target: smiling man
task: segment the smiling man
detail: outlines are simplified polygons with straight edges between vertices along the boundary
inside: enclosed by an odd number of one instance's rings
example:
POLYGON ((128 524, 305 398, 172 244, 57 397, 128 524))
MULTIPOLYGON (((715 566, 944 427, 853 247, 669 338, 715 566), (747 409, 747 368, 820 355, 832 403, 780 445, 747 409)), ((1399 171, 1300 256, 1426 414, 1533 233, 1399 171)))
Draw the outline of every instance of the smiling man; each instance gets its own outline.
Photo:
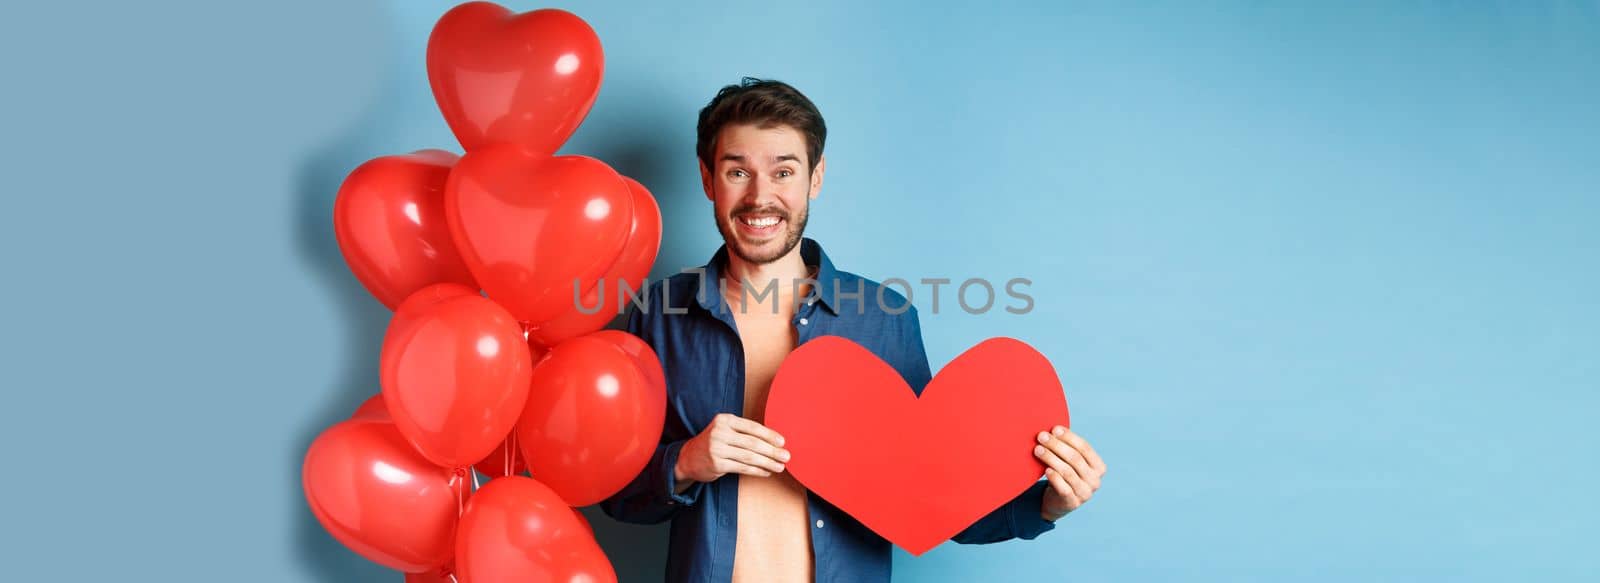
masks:
MULTIPOLYGON (((863 277, 836 269, 817 242, 803 237, 811 202, 820 193, 827 165, 823 152, 827 127, 811 100, 785 83, 746 78, 741 84, 723 87, 699 115, 697 147, 703 186, 724 244, 704 267, 650 285, 641 306, 628 316, 628 330, 648 342, 662 361, 668 384, 668 415, 659 447, 643 473, 602 506, 615 519, 638 523, 672 522, 666 580, 673 582, 881 582, 890 580, 891 544, 805 488, 783 470, 790 458, 783 437, 762 424, 768 389, 782 361, 795 347, 821 335, 837 335, 853 340, 885 360, 920 394, 931 378, 917 313, 900 294, 863 277)), ((1086 502, 1098 488, 1106 466, 1086 441, 1063 427, 1041 430, 1032 451, 1047 467, 1046 478, 951 539, 973 545, 1034 537, 1054 528, 1054 522, 1086 502)), ((917 476, 906 476, 906 489, 915 489, 917 476)))

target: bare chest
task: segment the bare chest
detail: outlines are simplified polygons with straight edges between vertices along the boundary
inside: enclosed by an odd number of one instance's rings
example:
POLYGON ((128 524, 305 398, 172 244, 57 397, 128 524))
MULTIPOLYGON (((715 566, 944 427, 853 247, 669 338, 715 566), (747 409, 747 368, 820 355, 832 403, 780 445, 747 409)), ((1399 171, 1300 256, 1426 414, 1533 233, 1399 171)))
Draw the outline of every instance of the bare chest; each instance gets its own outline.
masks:
POLYGON ((764 413, 770 384, 783 360, 796 347, 797 333, 788 316, 780 314, 761 313, 736 315, 735 320, 743 347, 745 370, 745 392, 743 416, 764 424, 764 413))

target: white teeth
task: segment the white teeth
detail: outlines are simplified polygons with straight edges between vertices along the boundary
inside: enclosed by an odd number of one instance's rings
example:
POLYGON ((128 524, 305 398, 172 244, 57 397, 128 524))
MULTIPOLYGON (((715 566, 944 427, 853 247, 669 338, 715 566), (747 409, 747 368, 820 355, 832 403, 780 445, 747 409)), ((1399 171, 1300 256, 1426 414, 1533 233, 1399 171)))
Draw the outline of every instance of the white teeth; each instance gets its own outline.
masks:
POLYGON ((761 228, 773 226, 779 222, 779 218, 774 216, 769 216, 765 217, 747 217, 743 219, 746 224, 754 227, 761 228))

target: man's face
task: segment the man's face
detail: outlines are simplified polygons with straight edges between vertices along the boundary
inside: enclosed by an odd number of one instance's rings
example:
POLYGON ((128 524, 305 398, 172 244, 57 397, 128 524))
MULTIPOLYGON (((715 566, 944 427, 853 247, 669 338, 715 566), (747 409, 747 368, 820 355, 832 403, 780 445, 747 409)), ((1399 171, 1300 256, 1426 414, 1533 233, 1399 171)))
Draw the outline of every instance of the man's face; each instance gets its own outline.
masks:
POLYGON ((704 189, 713 206, 716 223, 730 251, 742 259, 755 264, 766 264, 785 256, 800 243, 808 217, 809 201, 820 192, 826 157, 820 159, 814 172, 810 169, 804 135, 786 124, 763 128, 754 125, 731 124, 720 129, 713 155, 714 168, 701 168, 704 189))

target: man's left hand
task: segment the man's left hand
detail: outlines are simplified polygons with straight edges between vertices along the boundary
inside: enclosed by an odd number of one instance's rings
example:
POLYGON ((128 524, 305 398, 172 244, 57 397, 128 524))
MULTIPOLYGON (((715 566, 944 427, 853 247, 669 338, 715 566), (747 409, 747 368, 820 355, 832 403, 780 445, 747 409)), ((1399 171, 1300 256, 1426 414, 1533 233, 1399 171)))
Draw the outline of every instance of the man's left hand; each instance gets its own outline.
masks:
POLYGON ((1045 491, 1040 515, 1046 520, 1054 521, 1083 505, 1097 491, 1106 472, 1105 463, 1085 440, 1065 427, 1057 426, 1046 432, 1041 432, 1035 437, 1039 444, 1034 447, 1034 455, 1047 466, 1046 475, 1051 487, 1045 491))

